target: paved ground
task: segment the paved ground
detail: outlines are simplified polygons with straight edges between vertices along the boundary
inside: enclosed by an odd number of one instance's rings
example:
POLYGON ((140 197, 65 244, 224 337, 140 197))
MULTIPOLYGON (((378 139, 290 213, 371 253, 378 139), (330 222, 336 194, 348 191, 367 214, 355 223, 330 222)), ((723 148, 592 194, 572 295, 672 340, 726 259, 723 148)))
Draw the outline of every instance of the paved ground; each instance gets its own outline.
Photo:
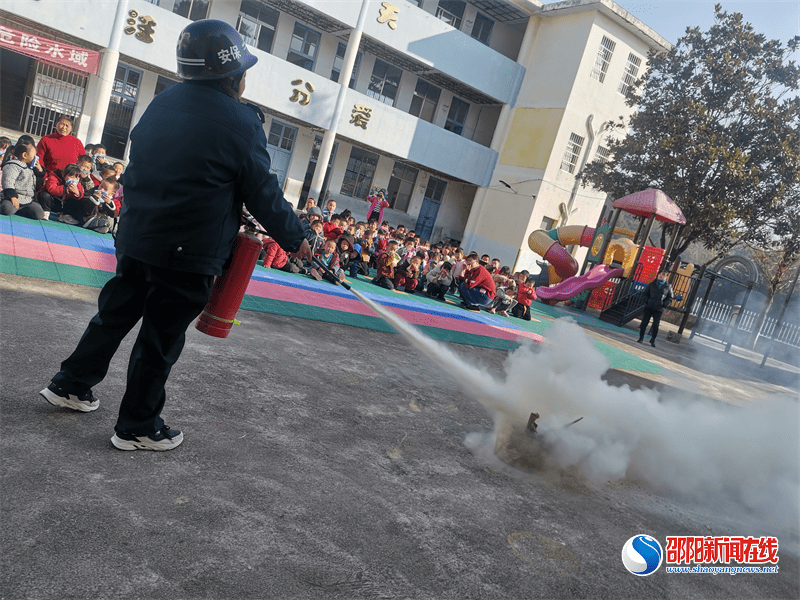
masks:
MULTIPOLYGON (((36 395, 72 348, 95 309, 96 289, 0 275, 0 390, 3 517, 0 598, 431 598, 799 598, 798 531, 773 531, 754 521, 736 507, 697 503, 659 495, 627 480, 592 486, 573 470, 549 468, 526 474, 511 472, 493 456, 472 454, 463 443, 469 433, 490 431, 493 423, 482 407, 395 334, 273 315, 248 313, 247 324, 223 341, 189 330, 187 347, 168 384, 167 422, 185 431, 185 444, 170 453, 125 453, 114 450, 109 441, 122 389, 130 340, 125 341, 105 381, 95 390, 102 403, 95 413, 81 414, 49 406, 36 395), (779 535, 781 543, 779 574, 772 575, 679 575, 660 571, 644 579, 628 574, 619 556, 625 541, 639 532, 654 535, 779 535)), ((738 402, 796 388, 796 370, 774 365, 761 375, 747 358, 727 357, 706 348, 662 344, 652 354, 679 378, 612 372, 607 377, 617 383, 684 388, 705 396, 738 402), (706 375, 689 364, 687 352, 694 353, 706 375)), ((501 374, 505 351, 451 344, 458 354, 501 374)), ((587 327, 591 334, 626 351, 649 354, 628 335, 587 327)))

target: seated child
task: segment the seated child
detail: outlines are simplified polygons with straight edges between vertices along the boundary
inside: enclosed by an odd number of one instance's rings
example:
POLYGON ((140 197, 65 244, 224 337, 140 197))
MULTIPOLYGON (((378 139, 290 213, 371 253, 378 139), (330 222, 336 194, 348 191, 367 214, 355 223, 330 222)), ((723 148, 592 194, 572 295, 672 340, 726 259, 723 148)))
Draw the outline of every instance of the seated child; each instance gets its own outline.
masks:
POLYGON ((2 201, 0 201, 0 215, 15 215, 32 219, 45 219, 45 212, 43 208, 35 199, 36 179, 33 170, 28 167, 36 155, 36 147, 32 144, 25 142, 19 142, 14 146, 12 158, 2 166, 2 201))
POLYGON ((101 181, 91 194, 86 194, 83 199, 72 203, 68 203, 65 207, 65 213, 69 214, 66 210, 74 204, 82 204, 81 211, 89 213, 82 217, 82 227, 101 233, 108 233, 113 231, 116 217, 118 217, 119 212, 113 200, 113 196, 119 187, 117 180, 113 176, 101 181))
POLYGON ((349 273, 350 277, 357 278, 357 271, 360 260, 360 253, 355 247, 354 238, 348 234, 342 234, 337 241, 337 250, 340 267, 344 273, 349 273))
POLYGON ((299 258, 291 257, 284 251, 274 239, 270 238, 263 238, 262 243, 265 254, 262 263, 265 268, 273 268, 292 273, 305 273, 302 262, 299 258))
POLYGON ((315 254, 322 249, 325 241, 323 233, 323 223, 321 219, 312 220, 309 227, 305 232, 305 236, 310 245, 312 254, 315 254))
POLYGON ((446 261, 435 267, 429 271, 426 277, 428 285, 427 290, 427 294, 440 300, 445 300, 445 294, 448 290, 452 282, 452 273, 451 275, 452 266, 450 262, 446 261))
POLYGON ((398 255, 402 258, 407 255, 414 256, 415 250, 415 242, 413 237, 408 237, 403 240, 402 245, 397 251, 398 255))
MULTIPOLYGON (((331 271, 341 281, 345 279, 344 271, 341 270, 338 257, 336 240, 329 239, 325 241, 322 249, 314 256, 331 271)), ((319 282, 324 279, 333 283, 337 283, 336 279, 326 271, 316 266, 312 266, 308 273, 319 282)))
POLYGON ((93 194, 94 190, 99 186, 101 179, 92 175, 92 170, 93 166, 92 157, 88 155, 83 155, 78 157, 77 164, 81 172, 80 177, 80 182, 85 194, 89 195, 93 194))
POLYGON ((378 255, 376 263, 377 275, 373 278, 372 283, 391 290, 394 289, 394 267, 399 261, 399 257, 396 252, 398 244, 396 240, 389 240, 386 245, 386 249, 378 255))
POLYGON ((92 157, 95 165, 95 169, 102 179, 105 179, 104 171, 109 168, 113 169, 113 165, 106 160, 106 149, 104 145, 100 144, 95 144, 92 150, 92 157))
POLYGON ((465 254, 463 248, 457 248, 453 254, 453 256, 450 262, 453 266, 451 272, 453 279, 451 286, 450 293, 453 293, 459 284, 463 281, 466 268, 465 254))
POLYGON ((531 320, 531 314, 530 307, 532 303, 537 297, 534 287, 536 276, 526 275, 527 271, 523 271, 518 282, 517 303, 512 309, 512 315, 516 317, 529 321, 531 320))
POLYGON ((395 270, 395 275, 393 281, 394 288, 398 290, 401 286, 405 286, 405 292, 414 294, 419 279, 417 279, 422 262, 421 256, 414 255, 408 261, 403 260, 397 266, 395 270))
POLYGON ((504 266, 497 270, 492 276, 495 283, 495 298, 487 311, 493 314, 498 313, 503 316, 509 316, 507 311, 516 304, 515 295, 516 290, 514 280, 510 278, 510 267, 504 266))
POLYGON ((69 164, 62 170, 48 171, 45 176, 43 189, 38 192, 42 202, 50 202, 53 207, 61 206, 61 214, 58 220, 71 225, 82 225, 83 221, 78 219, 67 213, 67 209, 82 216, 89 216, 93 211, 94 204, 90 202, 85 206, 81 201, 84 195, 84 190, 80 183, 81 172, 77 165, 69 164))
POLYGON ((334 215, 330 220, 330 222, 323 223, 323 233, 326 240, 337 240, 342 234, 344 232, 342 228, 342 218, 338 215, 334 215))
POLYGON ((309 224, 315 220, 320 220, 322 223, 322 210, 318 207, 312 206, 303 214, 299 217, 301 224, 305 225, 309 224))

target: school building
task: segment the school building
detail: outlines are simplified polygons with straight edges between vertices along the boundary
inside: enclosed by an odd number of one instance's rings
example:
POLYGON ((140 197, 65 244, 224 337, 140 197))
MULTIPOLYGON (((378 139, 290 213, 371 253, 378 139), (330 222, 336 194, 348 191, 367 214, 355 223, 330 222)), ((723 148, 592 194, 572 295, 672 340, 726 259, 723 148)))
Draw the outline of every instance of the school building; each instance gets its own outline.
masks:
POLYGON ((111 157, 126 160, 130 131, 154 96, 177 82, 175 49, 179 33, 192 19, 217 18, 236 26, 260 62, 248 72, 244 99, 259 106, 266 115, 265 129, 274 169, 291 204, 302 205, 308 196, 336 199, 339 211, 349 208, 357 219, 367 215, 366 197, 372 185, 387 189, 391 206, 383 214, 393 225, 403 224, 435 242, 443 237, 461 241, 463 248, 486 253, 520 269, 533 267, 537 256, 526 247, 531 231, 569 224, 594 225, 606 198, 575 177, 585 162, 607 156, 605 123, 635 110, 625 105, 625 90, 646 68, 648 53, 668 51, 670 43, 611 0, 569 0, 549 4, 528 0, 119 0, 3 0, 0 9, 0 128, 40 136, 51 132, 56 118, 64 113, 76 118, 75 134, 86 143, 104 142, 111 157))

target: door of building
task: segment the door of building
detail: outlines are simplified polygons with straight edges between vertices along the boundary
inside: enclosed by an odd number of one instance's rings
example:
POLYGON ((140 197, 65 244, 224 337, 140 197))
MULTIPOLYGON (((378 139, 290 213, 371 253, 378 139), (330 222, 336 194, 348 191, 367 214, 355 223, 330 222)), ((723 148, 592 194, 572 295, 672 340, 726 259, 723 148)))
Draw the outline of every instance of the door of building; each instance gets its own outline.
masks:
MULTIPOLYGON (((297 207, 299 209, 303 209, 307 200, 317 163, 322 141, 322 136, 316 135, 314 141, 303 185, 297 207)), ((327 168, 322 187, 320 191, 320 198, 316 198, 317 206, 323 206, 322 198, 324 198, 328 185, 332 167, 338 147, 338 143, 334 143, 329 159, 327 168)))
POLYGON ((447 182, 430 176, 429 178, 422 205, 414 231, 419 235, 422 240, 430 240, 433 229, 446 188, 447 182))
POLYGON ((276 174, 280 188, 283 188, 285 183, 288 170, 291 160, 294 142, 296 139, 298 129, 274 119, 273 118, 268 137, 267 148, 269 152, 271 160, 271 171, 276 174))
MULTIPOLYGON (((128 140, 139 87, 143 72, 123 64, 119 63, 116 71, 103 132, 101 142, 106 148, 107 155, 111 157, 124 158, 128 140)), ((88 143, 97 143, 97 140, 87 140, 88 143)))

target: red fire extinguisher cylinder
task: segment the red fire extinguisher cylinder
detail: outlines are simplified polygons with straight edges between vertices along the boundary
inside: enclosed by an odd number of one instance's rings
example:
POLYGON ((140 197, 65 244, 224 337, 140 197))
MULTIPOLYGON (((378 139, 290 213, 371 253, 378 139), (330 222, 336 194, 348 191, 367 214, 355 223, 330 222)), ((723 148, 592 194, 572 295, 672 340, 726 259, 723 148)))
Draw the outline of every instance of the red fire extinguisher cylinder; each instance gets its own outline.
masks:
POLYGON ((200 315, 195 325, 196 329, 208 335, 220 338, 226 338, 235 322, 235 317, 243 299, 262 248, 262 242, 252 234, 245 232, 239 232, 234 243, 231 262, 229 267, 222 276, 216 279, 209 301, 200 315))

